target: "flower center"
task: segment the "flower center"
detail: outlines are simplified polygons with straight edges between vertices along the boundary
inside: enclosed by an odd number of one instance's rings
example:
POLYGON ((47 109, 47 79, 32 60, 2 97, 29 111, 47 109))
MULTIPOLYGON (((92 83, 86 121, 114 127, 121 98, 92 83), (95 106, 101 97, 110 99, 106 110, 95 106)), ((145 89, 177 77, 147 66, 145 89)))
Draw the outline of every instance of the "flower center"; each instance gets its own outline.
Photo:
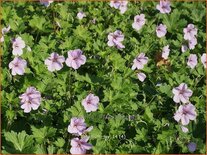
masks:
POLYGON ((15 63, 14 66, 17 67, 20 65, 17 63, 15 63))
POLYGON ((15 49, 16 48, 19 48, 19 45, 18 44, 14 44, 15 49))
POLYGON ((183 112, 183 115, 187 115, 185 114, 189 113, 185 110, 183 110, 182 114, 183 112))
POLYGON ((161 9, 162 7, 162 9, 166 9, 166 6, 162 5, 161 9))
POLYGON ((88 99, 87 104, 91 104, 91 100, 89 100, 88 99))
POLYGON ((180 93, 182 96, 184 94, 184 90, 181 90, 180 93))
POLYGON ((116 39, 119 37, 117 35, 113 35, 113 39, 117 40, 116 39))
POLYGON ((51 61, 56 62, 57 62, 58 58, 56 57, 55 56, 53 60, 51 61))

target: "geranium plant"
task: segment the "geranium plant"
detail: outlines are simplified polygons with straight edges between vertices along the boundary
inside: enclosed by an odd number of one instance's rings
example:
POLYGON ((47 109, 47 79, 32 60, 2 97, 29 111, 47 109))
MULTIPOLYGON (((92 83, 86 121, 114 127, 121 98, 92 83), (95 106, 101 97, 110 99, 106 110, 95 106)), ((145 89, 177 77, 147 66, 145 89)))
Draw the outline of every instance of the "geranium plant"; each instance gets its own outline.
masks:
POLYGON ((1 36, 2 58, 1 116, 2 130, 2 153, 29 154, 83 154, 87 153, 102 154, 112 154, 119 153, 124 154, 153 153, 157 154, 162 153, 200 153, 205 154, 206 130, 206 79, 206 5, 203 1, 197 2, 143 1, 75 2, 55 2, 51 0, 32 2, 1 2, 2 17, 1 22, 2 31, 1 36))

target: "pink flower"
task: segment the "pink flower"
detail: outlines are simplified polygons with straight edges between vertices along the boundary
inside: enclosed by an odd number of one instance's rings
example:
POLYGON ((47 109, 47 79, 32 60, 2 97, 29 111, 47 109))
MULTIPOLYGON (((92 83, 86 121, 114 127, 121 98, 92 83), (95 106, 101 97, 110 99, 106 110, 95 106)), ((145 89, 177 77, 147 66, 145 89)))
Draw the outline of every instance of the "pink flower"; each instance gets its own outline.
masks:
POLYGON ((8 27, 4 27, 2 30, 2 35, 4 35, 10 31, 10 24, 8 27))
POLYGON ((206 53, 202 53, 204 54, 201 56, 201 61, 205 69, 206 67, 206 53))
POLYGON ((107 43, 109 47, 115 46, 116 47, 119 49, 125 48, 125 46, 121 43, 124 39, 124 36, 121 31, 117 30, 113 33, 110 33, 108 36, 108 43, 107 43))
POLYGON ((2 37, 0 38, 0 42, 4 42, 4 35, 10 31, 10 25, 7 27, 2 28, 2 37))
POLYGON ((196 44, 197 46, 197 40, 194 36, 193 38, 190 39, 192 40, 188 40, 188 43, 189 49, 194 49, 195 47, 196 44))
POLYGON ((138 31, 139 30, 140 30, 145 23, 145 15, 143 14, 139 14, 141 15, 136 15, 134 18, 134 23, 132 25, 133 28, 138 31))
POLYGON ((168 45, 164 47, 162 51, 162 58, 167 59, 168 59, 169 54, 170 52, 169 45, 168 45))
POLYGON ((87 114, 89 112, 96 111, 98 108, 99 101, 99 97, 94 95, 95 94, 91 94, 91 92, 86 98, 82 100, 82 106, 83 104, 85 111, 86 109, 87 114))
POLYGON ((12 71, 12 73, 10 74, 15 75, 23 75, 25 73, 25 69, 27 65, 27 62, 23 59, 22 59, 19 57, 15 57, 9 64, 9 69, 13 70, 12 71))
POLYGON ((194 152, 195 151, 197 146, 196 143, 192 142, 191 141, 188 145, 188 149, 190 152, 194 152))
POLYGON ((167 1, 161 0, 160 1, 160 5, 159 3, 156 7, 156 9, 160 11, 160 13, 165 14, 166 13, 170 13, 171 11, 170 5, 170 1, 166 0, 167 1))
POLYGON ((13 42, 13 52, 12 50, 13 55, 19 55, 19 56, 23 54, 23 48, 25 48, 25 43, 22 39, 21 37, 18 37, 14 39, 13 42))
POLYGON ((120 0, 114 0, 116 1, 111 1, 110 4, 110 6, 120 10, 121 15, 122 14, 126 12, 127 8, 128 1, 120 0))
POLYGON ((77 69, 82 65, 86 63, 86 59, 85 55, 83 55, 81 50, 79 49, 75 49, 77 50, 72 50, 68 51, 68 58, 66 60, 66 65, 70 67, 71 67, 76 70, 77 69))
POLYGON ((32 87, 28 87, 30 88, 27 88, 26 92, 19 97, 21 100, 21 108, 24 109, 25 114, 26 113, 28 113, 32 110, 30 109, 37 110, 40 105, 41 100, 41 96, 40 92, 35 89, 37 88, 32 87))
POLYGON ((196 54, 190 54, 189 58, 188 56, 188 60, 187 64, 191 69, 195 68, 195 67, 197 64, 197 58, 196 54))
POLYGON ((65 60, 64 56, 59 56, 59 54, 54 52, 55 53, 53 53, 49 56, 50 57, 45 60, 45 65, 47 65, 48 70, 52 72, 57 70, 58 71, 63 68, 63 64, 65 60))
POLYGON ((70 125, 68 127, 68 132, 72 134, 75 134, 82 135, 83 133, 86 129, 86 124, 83 122, 86 121, 82 118, 78 118, 74 117, 71 119, 70 125))
POLYGON ((180 105, 178 109, 174 115, 174 119, 178 122, 182 121, 181 122, 181 124, 184 125, 188 125, 190 121, 190 120, 194 120, 196 119, 196 115, 197 115, 195 110, 195 106, 190 103, 186 105, 180 105))
POLYGON ((187 40, 188 40, 188 45, 189 49, 194 49, 195 47, 196 44, 197 46, 197 41, 196 37, 197 33, 197 28, 194 28, 196 27, 192 24, 188 24, 187 28, 185 28, 183 29, 184 35, 184 39, 187 40))
POLYGON ((89 137, 85 137, 81 139, 77 138, 73 138, 71 141, 71 146, 72 146, 70 150, 70 153, 73 154, 86 154, 86 150, 90 150, 92 147, 92 145, 86 142, 89 140, 89 137))
POLYGON ((133 61, 132 71, 133 70, 137 69, 135 68, 139 69, 143 69, 145 64, 147 64, 148 60, 148 57, 145 56, 145 53, 140 53, 133 61))
POLYGON ((114 9, 119 9, 119 8, 121 4, 121 2, 117 0, 115 1, 110 1, 110 6, 116 8, 114 9))
POLYGON ((186 40, 190 40, 194 38, 197 34, 197 28, 194 28, 196 27, 192 24, 188 24, 187 28, 185 28, 183 29, 184 35, 184 39, 186 40))
POLYGON ((183 53, 187 51, 188 49, 189 48, 185 45, 182 45, 181 50, 183 53))
POLYGON ((80 11, 77 15, 77 18, 81 20, 82 19, 87 16, 86 15, 84 12, 80 11))
POLYGON ((165 36, 167 32, 167 28, 166 25, 160 24, 160 25, 156 27, 156 31, 157 37, 161 38, 161 37, 165 36))
POLYGON ((146 76, 144 73, 140 72, 138 73, 137 74, 138 79, 142 82, 145 80, 146 76))
POLYGON ((121 1, 121 4, 119 8, 120 9, 120 13, 123 14, 127 11, 127 6, 128 2, 126 1, 121 1))
POLYGON ((189 97, 191 97, 193 92, 191 91, 193 90, 188 89, 187 84, 183 83, 181 83, 178 87, 174 88, 173 89, 172 91, 174 95, 173 99, 175 101, 173 102, 180 103, 178 102, 187 103, 189 102, 189 97))
POLYGON ((40 3, 47 7, 49 7, 52 2, 53 4, 53 0, 40 0, 40 3))
POLYGON ((189 131, 187 127, 183 126, 181 126, 182 131, 185 133, 187 133, 189 131))

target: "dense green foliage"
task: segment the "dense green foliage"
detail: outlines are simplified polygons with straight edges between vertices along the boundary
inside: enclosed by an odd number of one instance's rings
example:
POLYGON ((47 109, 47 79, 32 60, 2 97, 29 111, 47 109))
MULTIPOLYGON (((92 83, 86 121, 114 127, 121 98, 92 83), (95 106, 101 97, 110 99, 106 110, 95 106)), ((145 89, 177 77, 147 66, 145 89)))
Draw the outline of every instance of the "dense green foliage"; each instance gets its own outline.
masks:
POLYGON ((205 2, 175 2, 171 4, 172 10, 170 14, 161 14, 156 8, 157 2, 129 2, 127 11, 121 15, 119 10, 110 7, 109 2, 54 2, 48 8, 38 2, 3 2, 1 6, 2 14, 2 27, 11 26, 11 31, 4 36, 2 59, 2 101, 1 105, 2 113, 2 147, 3 153, 35 153, 39 154, 48 153, 69 153, 72 135, 68 133, 67 128, 72 117, 78 116, 84 117, 88 126, 94 126, 93 130, 88 133, 93 148, 87 153, 189 153, 187 146, 189 142, 195 142, 197 146, 196 153, 205 153, 206 130, 205 119, 206 78, 205 69, 200 60, 201 55, 205 53, 206 31, 205 2), (178 106, 173 100, 172 89, 184 81, 193 92, 190 102, 196 107, 197 116, 196 121, 191 121, 188 126, 189 132, 184 134, 179 125, 173 118, 178 106), (50 72, 43 62, 52 52, 56 52, 67 57, 67 50, 81 49, 87 58, 86 63, 77 70, 65 66, 60 71, 50 72), (12 76, 8 66, 13 59, 11 40, 19 35, 31 49, 31 53, 25 48, 22 56, 28 63, 26 73, 21 76, 12 76), (24 93, 28 86, 34 86, 41 92, 42 98, 41 105, 38 110, 24 113, 20 106, 19 96, 24 93), (181 52, 181 46, 184 41, 183 36, 183 30, 191 22, 198 28, 198 43, 194 50, 188 50, 184 53, 181 52), (148 76, 143 83, 138 80, 136 74, 131 68, 134 58, 141 52, 147 53, 149 61, 142 71, 148 76), (90 91, 100 97, 99 109, 95 112, 86 113, 81 103, 90 91), (125 48, 121 50, 107 46, 107 35, 118 29, 126 36, 123 42, 125 48), (146 23, 140 31, 135 31, 132 27, 134 16, 141 13, 145 14, 146 23), (166 44, 170 45, 170 53, 168 63, 157 62, 156 56, 166 44), (157 38, 155 28, 160 23, 166 24, 168 33, 164 38, 157 38), (193 70, 186 65, 190 53, 198 55, 198 64, 193 70), (81 20, 77 19, 77 14, 80 10, 86 13, 86 17, 81 20), (58 21, 61 27, 57 26, 58 21))

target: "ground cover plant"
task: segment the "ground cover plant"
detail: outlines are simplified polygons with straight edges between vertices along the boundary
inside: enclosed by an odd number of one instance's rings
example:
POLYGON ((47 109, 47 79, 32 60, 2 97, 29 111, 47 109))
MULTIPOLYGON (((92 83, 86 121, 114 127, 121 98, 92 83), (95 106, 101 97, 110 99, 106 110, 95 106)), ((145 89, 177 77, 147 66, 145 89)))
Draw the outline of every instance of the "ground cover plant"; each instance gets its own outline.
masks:
POLYGON ((1 36, 2 58, 1 124, 2 148, 2 153, 69 154, 83 154, 87 153, 102 154, 126 153, 130 154, 137 153, 205 153, 206 129, 205 120, 206 80, 206 21, 205 2, 138 1, 134 2, 125 1, 91 2, 66 2, 40 1, 35 2, 1 2, 1 22, 2 32, 1 36))

